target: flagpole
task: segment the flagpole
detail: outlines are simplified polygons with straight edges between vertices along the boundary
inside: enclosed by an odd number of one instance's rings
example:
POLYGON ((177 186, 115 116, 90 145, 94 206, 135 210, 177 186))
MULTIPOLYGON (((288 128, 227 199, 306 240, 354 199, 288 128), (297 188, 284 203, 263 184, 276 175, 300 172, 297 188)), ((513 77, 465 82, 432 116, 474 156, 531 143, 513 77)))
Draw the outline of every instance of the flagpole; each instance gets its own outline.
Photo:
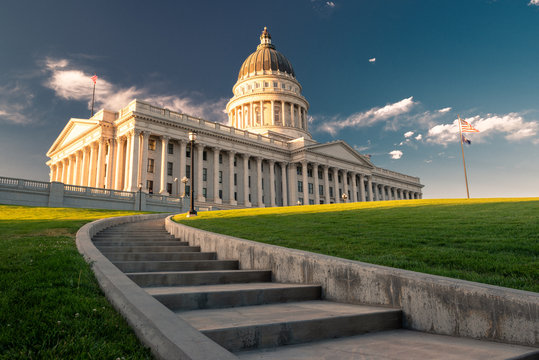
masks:
POLYGON ((95 91, 96 81, 94 81, 93 92, 92 98, 91 113, 91 117, 93 116, 94 112, 94 107, 95 91))
POLYGON ((469 194, 469 190, 467 176, 465 160, 464 156, 462 132, 461 127, 461 120, 459 115, 457 115, 458 117, 459 128, 460 142, 462 154, 463 164, 465 179, 467 195, 467 199, 471 198, 470 197, 469 194))

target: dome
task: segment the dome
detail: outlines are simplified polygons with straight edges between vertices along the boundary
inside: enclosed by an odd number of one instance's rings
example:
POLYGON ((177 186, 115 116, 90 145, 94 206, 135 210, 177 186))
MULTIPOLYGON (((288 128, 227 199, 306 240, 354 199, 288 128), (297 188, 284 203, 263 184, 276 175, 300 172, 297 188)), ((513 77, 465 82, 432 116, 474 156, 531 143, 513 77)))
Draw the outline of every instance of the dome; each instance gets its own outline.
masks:
POLYGON ((275 46, 271 44, 271 37, 267 30, 266 26, 260 37, 261 42, 256 51, 246 58, 239 72, 238 79, 241 79, 247 77, 253 73, 262 73, 265 71, 279 71, 290 75, 295 78, 295 74, 291 64, 285 56, 275 49, 275 46))

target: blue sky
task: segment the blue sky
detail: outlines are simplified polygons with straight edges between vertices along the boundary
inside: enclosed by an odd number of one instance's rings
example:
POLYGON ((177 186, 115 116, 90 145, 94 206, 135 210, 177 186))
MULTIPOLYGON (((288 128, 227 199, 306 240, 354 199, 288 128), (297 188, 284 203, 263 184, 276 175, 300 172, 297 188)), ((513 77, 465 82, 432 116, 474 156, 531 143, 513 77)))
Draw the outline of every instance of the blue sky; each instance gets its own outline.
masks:
POLYGON ((88 117, 92 86, 90 75, 98 74, 96 106, 116 110, 134 98, 145 99, 164 107, 217 121, 226 120, 222 110, 230 97, 242 62, 257 46, 261 30, 267 26, 275 45, 291 62, 310 106, 311 135, 320 142, 342 139, 364 154, 370 154, 376 166, 421 177, 425 198, 457 198, 466 196, 460 146, 454 121, 458 113, 482 132, 468 135, 473 144, 465 148, 471 197, 539 196, 539 0, 476 0, 454 1, 409 0, 329 1, 308 0, 238 1, 51 1, 4 1, 0 6, 0 176, 49 180, 45 154, 69 119, 88 117))

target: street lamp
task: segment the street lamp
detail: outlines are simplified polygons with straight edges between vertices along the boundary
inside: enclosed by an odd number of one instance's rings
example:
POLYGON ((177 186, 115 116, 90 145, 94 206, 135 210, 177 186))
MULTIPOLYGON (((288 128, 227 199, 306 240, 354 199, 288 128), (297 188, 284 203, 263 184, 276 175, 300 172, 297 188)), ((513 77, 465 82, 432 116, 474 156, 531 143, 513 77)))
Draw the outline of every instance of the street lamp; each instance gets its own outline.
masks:
POLYGON ((345 201, 349 198, 348 197, 346 193, 343 193, 342 196, 343 202, 347 202, 345 201))
POLYGON ((138 188, 139 192, 139 211, 141 211, 141 198, 142 188, 143 184, 141 183, 140 183, 138 188))
POLYGON ((195 195, 194 189, 195 185, 194 176, 194 144, 196 140, 196 132, 189 132, 190 147, 191 163, 190 176, 191 180, 190 193, 190 209, 188 215, 187 213, 187 217, 197 216, 197 212, 194 208, 194 193, 195 195))
POLYGON ((299 206, 303 204, 301 202, 299 199, 296 204, 299 206))
POLYGON ((181 208, 183 212, 183 201, 186 194, 185 193, 185 187, 188 181, 189 181, 187 177, 185 175, 181 180, 181 181, 184 185, 184 190, 181 195, 181 208))

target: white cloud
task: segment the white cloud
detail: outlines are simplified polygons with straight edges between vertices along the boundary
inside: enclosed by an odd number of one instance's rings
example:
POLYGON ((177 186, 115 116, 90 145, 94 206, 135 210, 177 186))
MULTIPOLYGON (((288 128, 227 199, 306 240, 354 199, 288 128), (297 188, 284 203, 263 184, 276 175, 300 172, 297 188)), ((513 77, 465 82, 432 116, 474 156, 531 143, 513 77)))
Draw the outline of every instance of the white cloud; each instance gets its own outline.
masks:
POLYGON ((534 5, 539 6, 539 0, 530 0, 529 4, 528 4, 529 6, 534 5))
POLYGON ((374 63, 376 60, 375 56, 374 58, 370 58, 368 61, 372 63, 374 63))
POLYGON ((335 7, 335 3, 331 1, 327 1, 326 4, 327 6, 332 8, 335 7))
POLYGON ((333 120, 326 122, 319 127, 319 130, 327 132, 334 136, 341 129, 349 127, 357 127, 355 128, 369 126, 375 123, 402 115, 410 111, 417 103, 413 101, 413 97, 409 97, 395 103, 386 105, 386 106, 379 108, 373 108, 364 112, 355 113, 342 120, 333 120))
POLYGON ((402 151, 398 150, 394 150, 388 153, 392 159, 400 159, 402 157, 403 153, 402 151))
POLYGON ((446 108, 439 109, 438 112, 440 113, 444 113, 448 112, 452 110, 452 107, 444 107, 446 108))
POLYGON ((418 141, 422 140, 423 137, 422 134, 419 134, 414 138, 418 141))
MULTIPOLYGON (((520 113, 510 113, 503 115, 498 115, 488 114, 484 117, 478 115, 464 119, 481 132, 474 134, 474 138, 480 141, 481 138, 497 133, 505 135, 506 139, 514 141, 533 137, 537 135, 539 131, 539 122, 535 121, 525 121, 520 113)), ((439 124, 429 129, 427 136, 427 141, 444 145, 446 145, 450 142, 458 140, 459 127, 456 119, 450 124, 439 124)))
POLYGON ((409 131, 405 133, 404 132, 404 137, 407 138, 409 138, 414 135, 414 132, 413 131, 409 131))
POLYGON ((0 123, 27 124, 32 122, 33 118, 25 115, 26 111, 32 104, 34 95, 26 89, 18 84, 11 85, 0 86, 0 123))
MULTIPOLYGON (((95 105, 96 109, 104 108, 113 111, 117 111, 134 99, 146 101, 161 107, 186 114, 211 120, 226 121, 226 115, 222 112, 226 104, 226 99, 214 101, 197 102, 189 97, 181 97, 174 95, 150 94, 150 90, 133 86, 129 87, 121 87, 113 84, 102 77, 99 77, 96 84, 95 105)), ((45 70, 51 73, 44 85, 53 90, 57 96, 68 100, 87 101, 90 109, 93 85, 90 78, 93 74, 86 73, 82 70, 70 67, 69 61, 65 59, 46 59, 45 64, 45 70)))

